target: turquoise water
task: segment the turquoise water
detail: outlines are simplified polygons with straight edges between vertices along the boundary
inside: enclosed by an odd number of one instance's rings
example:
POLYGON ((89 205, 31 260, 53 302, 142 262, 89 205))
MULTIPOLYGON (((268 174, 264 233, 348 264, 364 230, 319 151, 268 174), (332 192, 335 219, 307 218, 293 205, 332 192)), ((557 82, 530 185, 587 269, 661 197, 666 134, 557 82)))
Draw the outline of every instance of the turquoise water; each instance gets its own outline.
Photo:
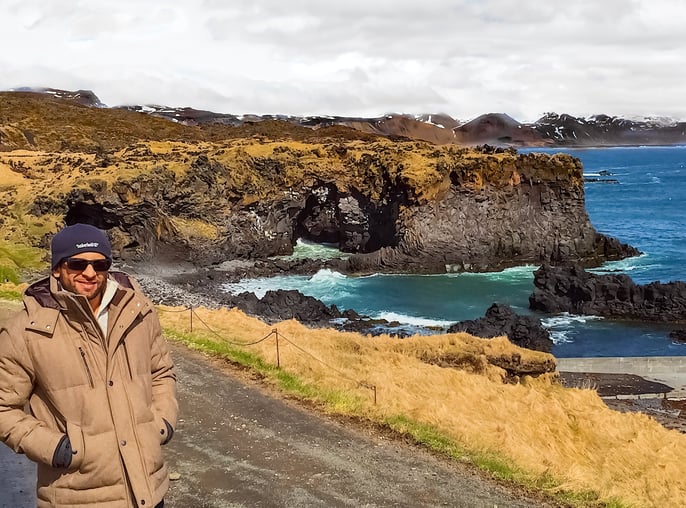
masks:
MULTIPOLYGON (((639 284, 655 281, 686 280, 683 267, 686 262, 686 224, 681 209, 686 200, 686 147, 618 148, 571 150, 559 150, 580 158, 584 165, 584 172, 590 174, 609 171, 611 175, 598 177, 618 180, 616 184, 593 182, 586 183, 586 205, 591 221, 598 231, 618 238, 642 250, 642 256, 608 264, 594 271, 601 273, 607 271, 626 273, 639 284)), ((366 277, 347 277, 339 273, 323 270, 313 276, 291 276, 246 280, 225 286, 231 292, 251 291, 261 296, 269 289, 295 289, 342 309, 352 308, 361 314, 398 321, 409 326, 431 326, 446 327, 456 321, 481 317, 493 302, 509 304, 516 312, 528 314, 528 298, 533 290, 533 272, 538 266, 524 266, 486 274, 402 275, 377 275, 366 277)), ((552 352, 559 357, 686 355, 686 345, 675 344, 667 337, 671 326, 636 323, 619 323, 594 317, 559 315, 542 319, 556 341, 552 352)), ((335 248, 299 243, 294 256, 318 256, 331 257, 341 255, 335 248)))

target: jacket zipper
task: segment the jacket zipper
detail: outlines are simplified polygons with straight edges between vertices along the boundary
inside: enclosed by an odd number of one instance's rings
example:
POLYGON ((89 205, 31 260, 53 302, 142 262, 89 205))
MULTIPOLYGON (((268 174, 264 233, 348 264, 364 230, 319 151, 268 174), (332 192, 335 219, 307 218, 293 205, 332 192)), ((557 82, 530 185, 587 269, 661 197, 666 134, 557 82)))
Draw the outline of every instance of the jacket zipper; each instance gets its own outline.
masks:
POLYGON ((78 348, 85 367, 89 382, 91 388, 94 388, 94 382, 92 374, 86 358, 86 354, 82 347, 80 345, 78 348))
POLYGON ((125 339, 124 341, 123 339, 122 343, 124 354, 126 364, 129 374, 131 380, 133 380, 133 374, 130 361, 128 350, 125 339))

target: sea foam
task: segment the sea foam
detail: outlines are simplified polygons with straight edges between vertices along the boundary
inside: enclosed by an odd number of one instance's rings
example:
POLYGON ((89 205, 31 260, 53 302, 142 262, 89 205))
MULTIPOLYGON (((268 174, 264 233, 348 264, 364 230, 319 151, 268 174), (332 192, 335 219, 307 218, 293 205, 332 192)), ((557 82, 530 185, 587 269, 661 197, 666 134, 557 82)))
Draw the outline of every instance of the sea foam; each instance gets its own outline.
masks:
POLYGON ((422 327, 433 328, 447 328, 456 322, 452 321, 440 320, 419 317, 393 312, 381 312, 374 316, 376 319, 385 319, 386 321, 422 327))

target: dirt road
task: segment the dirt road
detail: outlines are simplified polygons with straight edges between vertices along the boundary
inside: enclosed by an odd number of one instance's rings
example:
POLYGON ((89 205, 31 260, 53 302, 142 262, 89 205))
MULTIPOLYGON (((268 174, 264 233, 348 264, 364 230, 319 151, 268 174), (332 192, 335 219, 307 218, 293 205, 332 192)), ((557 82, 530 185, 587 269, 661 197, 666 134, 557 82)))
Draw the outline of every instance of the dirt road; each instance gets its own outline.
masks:
POLYGON ((365 430, 357 425, 346 425, 305 410, 292 403, 271 396, 260 386, 208 359, 179 346, 173 346, 179 377, 179 397, 182 413, 177 433, 166 451, 173 471, 181 476, 172 485, 167 499, 171 507, 287 507, 384 506, 521 507, 548 506, 539 499, 524 499, 464 466, 439 459, 413 445, 408 445, 374 430, 365 430))

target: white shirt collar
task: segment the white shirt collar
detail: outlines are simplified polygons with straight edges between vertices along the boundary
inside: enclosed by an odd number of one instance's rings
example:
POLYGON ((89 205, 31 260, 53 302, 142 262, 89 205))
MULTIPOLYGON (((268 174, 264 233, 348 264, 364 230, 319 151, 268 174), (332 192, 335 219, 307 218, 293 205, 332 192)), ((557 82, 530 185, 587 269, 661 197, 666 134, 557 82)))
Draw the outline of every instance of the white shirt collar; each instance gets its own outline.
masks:
POLYGON ((102 298, 97 314, 96 319, 105 337, 107 336, 107 330, 109 306, 119 286, 117 282, 108 278, 105 291, 102 298))

